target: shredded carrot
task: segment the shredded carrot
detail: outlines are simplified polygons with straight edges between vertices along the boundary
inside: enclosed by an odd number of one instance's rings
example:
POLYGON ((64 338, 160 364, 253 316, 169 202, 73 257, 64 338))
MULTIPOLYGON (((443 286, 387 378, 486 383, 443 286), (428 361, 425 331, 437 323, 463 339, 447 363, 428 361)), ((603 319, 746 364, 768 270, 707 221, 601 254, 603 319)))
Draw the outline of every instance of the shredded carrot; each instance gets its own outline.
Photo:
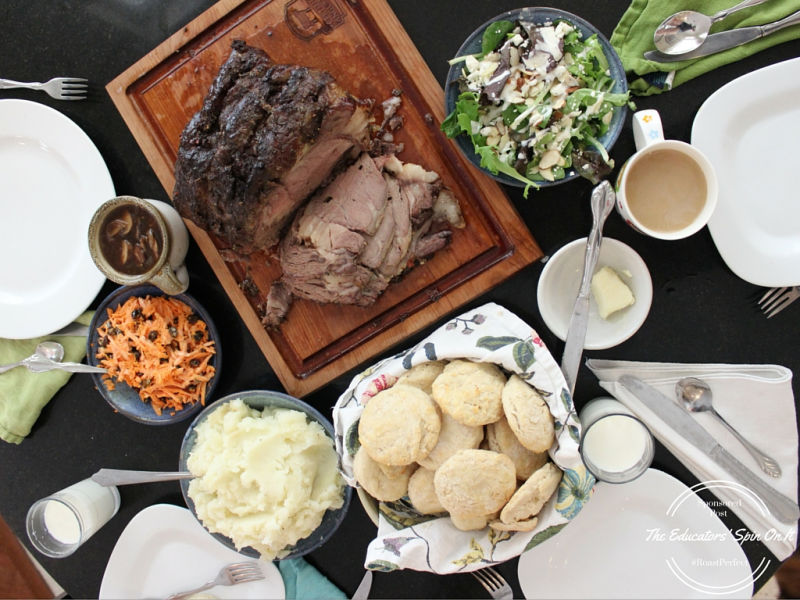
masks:
POLYGON ((173 413, 198 402, 204 405, 208 383, 216 372, 210 361, 215 352, 214 341, 209 339, 207 324, 195 314, 189 306, 174 297, 141 297, 131 297, 115 309, 107 309, 108 319, 98 329, 98 350, 96 354, 100 366, 109 371, 102 377, 107 390, 115 390, 115 382, 123 382, 137 390, 142 401, 150 402, 156 414, 161 415, 165 409, 173 413))

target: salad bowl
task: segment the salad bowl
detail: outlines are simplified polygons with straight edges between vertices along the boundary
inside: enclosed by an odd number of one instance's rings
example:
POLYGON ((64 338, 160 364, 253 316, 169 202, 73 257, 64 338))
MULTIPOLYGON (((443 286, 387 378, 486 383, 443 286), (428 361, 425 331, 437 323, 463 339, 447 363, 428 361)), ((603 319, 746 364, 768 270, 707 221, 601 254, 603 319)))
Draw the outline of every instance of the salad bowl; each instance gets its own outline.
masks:
MULTIPOLYGON (((556 176, 552 181, 545 179, 531 181, 523 176, 517 177, 504 171, 491 158, 488 162, 477 150, 472 138, 462 131, 455 136, 458 127, 454 125, 458 117, 459 101, 463 91, 464 56, 479 55, 484 51, 484 35, 491 26, 503 21, 514 23, 523 22, 536 25, 553 24, 563 20, 573 26, 580 35, 580 41, 584 42, 594 35, 608 65, 604 85, 608 86, 605 92, 615 97, 614 105, 609 107, 604 102, 604 110, 607 114, 607 127, 597 139, 602 148, 587 143, 586 151, 599 151, 599 155, 609 152, 621 132, 627 111, 627 81, 621 60, 605 36, 591 24, 576 15, 555 8, 539 7, 529 7, 508 11, 497 16, 478 27, 466 40, 457 52, 447 75, 445 90, 445 111, 448 116, 442 127, 449 137, 453 137, 457 146, 472 163, 500 183, 511 186, 525 188, 526 194, 529 187, 543 188, 557 185, 575 179, 581 175, 574 165, 569 164, 563 168, 563 175, 556 176)), ((578 135, 585 135, 586 131, 578 131, 578 135)), ((543 104, 549 102, 545 97, 543 104)), ((498 36, 498 42, 504 38, 498 36)))

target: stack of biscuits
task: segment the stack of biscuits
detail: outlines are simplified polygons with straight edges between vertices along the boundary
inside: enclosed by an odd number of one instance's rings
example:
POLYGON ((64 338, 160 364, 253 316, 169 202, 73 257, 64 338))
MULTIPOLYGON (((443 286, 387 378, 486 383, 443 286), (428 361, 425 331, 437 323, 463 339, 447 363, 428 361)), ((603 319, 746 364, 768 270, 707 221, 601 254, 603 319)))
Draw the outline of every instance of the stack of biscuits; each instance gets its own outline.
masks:
POLYGON ((366 492, 378 500, 392 502, 407 496, 416 511, 426 515, 448 515, 456 528, 463 530, 478 530, 487 526, 504 531, 532 531, 536 526, 539 512, 558 487, 562 473, 549 459, 548 451, 555 441, 553 418, 546 403, 533 387, 513 373, 509 378, 496 364, 458 360, 420 363, 402 375, 393 386, 377 393, 365 406, 358 427, 360 447, 354 458, 354 476, 366 492))

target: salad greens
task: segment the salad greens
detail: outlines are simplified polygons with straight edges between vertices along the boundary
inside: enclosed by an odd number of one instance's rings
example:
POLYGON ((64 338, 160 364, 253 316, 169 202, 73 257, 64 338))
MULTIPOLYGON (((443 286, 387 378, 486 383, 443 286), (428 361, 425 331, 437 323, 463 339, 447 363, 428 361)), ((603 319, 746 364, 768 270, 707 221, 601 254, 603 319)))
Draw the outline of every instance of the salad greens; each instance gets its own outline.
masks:
POLYGON ((522 22, 498 21, 488 26, 482 35, 481 53, 455 58, 451 63, 464 62, 459 83, 462 88, 453 110, 442 124, 442 130, 451 138, 464 133, 470 138, 482 166, 494 174, 502 173, 525 184, 525 195, 541 181, 554 181, 564 177, 567 169, 574 166, 582 176, 599 177, 603 170, 610 171, 614 165, 600 139, 608 130, 615 108, 629 104, 628 93, 613 93, 614 82, 609 73, 609 64, 597 34, 583 39, 581 32, 568 21, 560 20, 540 25, 522 22))

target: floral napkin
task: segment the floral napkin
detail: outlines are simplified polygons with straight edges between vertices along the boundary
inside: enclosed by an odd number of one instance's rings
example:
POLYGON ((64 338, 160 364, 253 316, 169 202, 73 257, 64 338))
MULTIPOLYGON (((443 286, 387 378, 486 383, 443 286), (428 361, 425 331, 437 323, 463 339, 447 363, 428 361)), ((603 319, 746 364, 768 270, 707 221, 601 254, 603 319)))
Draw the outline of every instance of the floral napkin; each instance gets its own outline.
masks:
MULTIPOLYGON (((10 443, 19 444, 30 432, 44 406, 69 379, 72 374, 61 370, 54 370, 42 373, 32 373, 24 367, 19 367, 0 374, 0 439, 10 443)), ((39 343, 52 338, 46 336, 38 338, 22 340, 0 339, 0 364, 14 363, 32 354, 39 343)), ((64 336, 57 339, 65 348, 64 362, 80 362, 86 353, 86 338, 82 336, 64 336)), ((87 311, 75 320, 86 326, 90 323, 93 312, 87 311)))
POLYGON ((714 406, 746 439, 776 460, 782 469, 782 477, 775 479, 762 473, 753 459, 730 432, 709 413, 692 415, 721 445, 767 484, 792 499, 797 500, 798 442, 794 398, 791 385, 792 372, 783 366, 771 365, 688 364, 617 361, 590 359, 586 364, 598 378, 601 385, 644 421, 655 437, 721 500, 726 510, 730 508, 772 553, 782 561, 793 552, 797 543, 797 523, 789 524, 781 523, 758 504, 747 500, 735 485, 728 485, 732 478, 709 457, 687 442, 675 431, 617 382, 622 375, 633 375, 674 399, 676 382, 683 377, 699 377, 712 387, 714 406))
MULTIPOLYGON (((800 27, 790 27, 765 37, 719 53, 700 58, 669 63, 660 63, 647 60, 642 56, 645 51, 654 50, 653 35, 656 28, 663 20, 679 10, 694 10, 710 15, 720 10, 729 8, 735 4, 735 0, 686 0, 678 4, 672 0, 633 0, 612 34, 610 41, 619 55, 629 79, 629 86, 633 94, 645 96, 666 91, 702 74, 729 63, 735 62, 772 46, 800 37, 800 27)), ((711 33, 743 27, 766 24, 780 19, 800 9, 800 0, 779 0, 744 9, 734 13, 712 26, 711 33)))
POLYGON ((363 406, 379 391, 392 385, 405 371, 422 362, 461 358, 496 363, 508 372, 517 374, 542 393, 555 419, 556 441, 550 451, 551 458, 564 472, 559 488, 539 515, 539 525, 531 532, 497 532, 489 528, 467 532, 455 529, 448 518, 421 516, 403 499, 394 503, 379 503, 379 525, 376 538, 369 544, 365 564, 366 569, 385 571, 409 569, 443 574, 470 571, 508 560, 554 535, 576 516, 592 493, 594 479, 585 469, 578 451, 580 425, 562 373, 537 333, 517 316, 497 304, 489 303, 451 319, 411 349, 381 361, 356 376, 333 410, 337 450, 341 455, 344 474, 350 486, 359 487, 353 476, 353 457, 358 448, 357 426, 363 406))

